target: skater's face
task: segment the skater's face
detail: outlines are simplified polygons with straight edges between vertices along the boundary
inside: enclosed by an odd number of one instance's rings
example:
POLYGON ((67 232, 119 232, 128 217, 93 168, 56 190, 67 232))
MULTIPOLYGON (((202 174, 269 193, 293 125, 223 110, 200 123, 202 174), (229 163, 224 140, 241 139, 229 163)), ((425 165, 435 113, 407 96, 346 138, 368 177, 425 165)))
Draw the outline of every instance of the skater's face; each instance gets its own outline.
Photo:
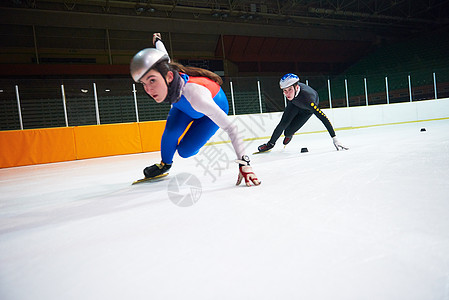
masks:
MULTIPOLYGON (((161 73, 156 70, 152 69, 147 73, 144 76, 140 81, 142 84, 146 93, 150 96, 158 103, 163 102, 167 95, 168 89, 167 85, 161 73)), ((173 74, 170 70, 166 76, 167 83, 170 83, 173 79, 173 74)))
POLYGON ((295 97, 296 91, 296 85, 293 85, 291 86, 284 89, 283 88, 283 92, 286 98, 290 101, 295 97))

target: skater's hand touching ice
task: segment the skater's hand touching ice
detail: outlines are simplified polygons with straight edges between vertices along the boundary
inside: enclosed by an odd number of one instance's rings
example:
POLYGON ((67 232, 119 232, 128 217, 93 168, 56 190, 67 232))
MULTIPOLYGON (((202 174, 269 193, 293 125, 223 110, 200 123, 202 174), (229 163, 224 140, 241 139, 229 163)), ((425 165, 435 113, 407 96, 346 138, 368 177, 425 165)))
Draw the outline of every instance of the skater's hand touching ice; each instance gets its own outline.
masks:
POLYGON ((251 181, 255 186, 260 185, 261 182, 257 177, 253 171, 251 166, 249 164, 249 159, 246 155, 242 157, 242 160, 235 161, 239 163, 239 170, 238 179, 236 185, 240 185, 244 178, 246 186, 251 186, 251 181))
POLYGON ((336 136, 334 136, 333 139, 333 143, 336 148, 338 151, 343 150, 348 150, 349 148, 345 146, 338 140, 336 136))
POLYGON ((251 181, 255 186, 260 185, 261 182, 258 179, 252 170, 252 167, 250 166, 241 166, 243 165, 239 166, 239 172, 238 179, 236 185, 240 185, 240 184, 244 178, 245 179, 245 183, 247 186, 251 186, 251 181))

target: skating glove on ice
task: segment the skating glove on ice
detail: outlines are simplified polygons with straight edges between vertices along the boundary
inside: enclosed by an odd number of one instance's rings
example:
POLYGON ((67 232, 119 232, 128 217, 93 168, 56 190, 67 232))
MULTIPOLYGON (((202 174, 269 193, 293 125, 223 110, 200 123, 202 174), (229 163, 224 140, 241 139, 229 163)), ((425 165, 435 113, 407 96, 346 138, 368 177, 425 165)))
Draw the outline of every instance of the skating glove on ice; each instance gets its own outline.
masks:
POLYGON ((333 139, 333 143, 336 148, 338 151, 343 150, 348 150, 349 148, 340 143, 336 136, 334 136, 333 139))
POLYGON ((245 179, 245 183, 248 187, 251 186, 251 181, 255 186, 260 185, 261 181, 257 178, 253 171, 251 166, 249 164, 249 160, 248 156, 244 155, 241 160, 236 160, 237 163, 239 163, 239 170, 238 179, 236 185, 240 185, 240 184, 244 178, 245 179))
POLYGON ((155 164, 151 166, 145 168, 143 172, 146 179, 147 178, 151 178, 168 172, 172 165, 170 164, 166 164, 162 162, 159 164, 155 164))

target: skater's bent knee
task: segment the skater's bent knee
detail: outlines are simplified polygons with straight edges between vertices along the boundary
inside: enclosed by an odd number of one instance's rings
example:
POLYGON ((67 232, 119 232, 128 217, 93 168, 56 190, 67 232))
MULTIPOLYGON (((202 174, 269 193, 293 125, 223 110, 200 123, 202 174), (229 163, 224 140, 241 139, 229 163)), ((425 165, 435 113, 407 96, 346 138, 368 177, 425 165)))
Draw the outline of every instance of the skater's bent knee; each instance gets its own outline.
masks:
POLYGON ((183 147, 179 147, 178 150, 178 154, 183 158, 188 158, 192 156, 193 156, 199 152, 199 150, 195 149, 187 149, 183 147))

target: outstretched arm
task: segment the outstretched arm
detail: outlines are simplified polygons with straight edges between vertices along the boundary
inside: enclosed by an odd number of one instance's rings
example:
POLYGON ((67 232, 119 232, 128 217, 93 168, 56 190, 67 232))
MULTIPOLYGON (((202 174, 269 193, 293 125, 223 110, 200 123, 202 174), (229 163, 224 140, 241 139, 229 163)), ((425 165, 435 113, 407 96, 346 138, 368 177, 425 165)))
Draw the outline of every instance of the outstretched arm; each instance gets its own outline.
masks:
POLYGON ((343 145, 337 138, 334 129, 326 115, 314 104, 312 103, 311 105, 314 109, 314 114, 320 119, 327 129, 333 140, 333 143, 335 147, 338 151, 343 150, 348 150, 349 148, 343 145))
POLYGON ((330 135, 332 138, 336 135, 332 125, 327 117, 315 104, 316 103, 311 102, 310 104, 314 114, 321 121, 328 131, 330 135))
POLYGON ((184 87, 183 94, 185 97, 195 110, 204 114, 207 116, 216 124, 227 133, 230 138, 238 159, 240 159, 245 154, 244 152, 243 141, 239 135, 237 127, 234 123, 231 122, 227 115, 215 102, 210 91, 206 87, 193 83, 189 83, 184 87))
POLYGON ((153 44, 156 48, 157 49, 164 52, 168 55, 169 55, 166 49, 164 44, 163 43, 161 38, 161 34, 159 33, 154 33, 153 36, 153 44))
POLYGON ((206 115, 216 124, 228 134, 237 156, 237 161, 239 164, 239 171, 237 185, 241 183, 244 178, 245 184, 250 187, 251 183, 258 185, 261 183, 254 173, 249 163, 249 157, 244 154, 243 140, 240 136, 236 125, 232 123, 226 113, 215 103, 209 90, 203 86, 191 83, 186 85, 184 89, 183 94, 190 103, 194 109, 206 115))

